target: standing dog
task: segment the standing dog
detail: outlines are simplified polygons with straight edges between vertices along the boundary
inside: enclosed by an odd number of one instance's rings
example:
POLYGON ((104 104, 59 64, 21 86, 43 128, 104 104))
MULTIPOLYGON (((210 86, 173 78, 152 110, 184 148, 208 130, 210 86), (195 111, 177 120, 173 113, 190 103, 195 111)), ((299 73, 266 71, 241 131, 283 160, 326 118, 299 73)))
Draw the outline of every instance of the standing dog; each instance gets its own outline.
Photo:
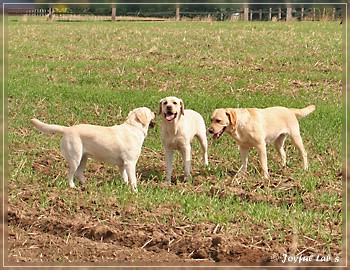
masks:
POLYGON ((207 142, 205 123, 201 115, 193 110, 185 110, 183 101, 176 97, 166 97, 161 100, 159 104, 159 114, 162 115, 162 140, 165 151, 166 171, 166 180, 169 181, 171 180, 173 161, 173 151, 178 150, 181 152, 184 164, 184 171, 185 179, 190 176, 191 158, 191 141, 196 136, 200 143, 203 153, 203 160, 206 166, 208 165, 207 142))
POLYGON ((242 162, 242 170, 247 170, 248 154, 249 148, 256 147, 260 155, 260 160, 263 174, 265 178, 269 177, 267 164, 266 143, 273 142, 282 159, 282 166, 286 166, 286 154, 283 148, 286 136, 290 135, 293 142, 301 154, 303 159, 304 169, 308 170, 307 154, 304 148, 301 136, 300 135, 298 119, 302 118, 313 112, 315 108, 314 104, 302 109, 294 109, 282 107, 274 107, 263 109, 252 108, 246 109, 216 109, 211 116, 211 124, 209 129, 209 133, 213 134, 214 139, 220 139, 225 132, 232 136, 238 144, 242 162))
POLYGON ((149 108, 143 107, 132 110, 123 124, 110 127, 106 127, 83 124, 68 127, 57 125, 52 125, 46 124, 36 119, 31 120, 32 124, 43 133, 57 133, 63 135, 61 142, 61 152, 68 162, 69 166, 68 176, 69 184, 71 188, 75 187, 73 180, 74 174, 82 185, 85 183, 83 172, 88 158, 90 157, 96 160, 117 165, 119 168, 121 176, 126 184, 130 181, 133 190, 137 192, 136 165, 141 152, 141 148, 148 131, 149 126, 153 125, 152 121, 156 116, 149 108))

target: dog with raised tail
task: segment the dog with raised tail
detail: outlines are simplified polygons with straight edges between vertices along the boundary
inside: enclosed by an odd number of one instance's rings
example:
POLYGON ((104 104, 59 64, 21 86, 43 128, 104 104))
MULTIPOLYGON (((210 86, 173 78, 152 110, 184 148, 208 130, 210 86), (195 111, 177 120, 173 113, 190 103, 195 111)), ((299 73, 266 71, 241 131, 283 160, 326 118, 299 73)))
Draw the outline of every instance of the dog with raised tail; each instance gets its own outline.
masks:
POLYGON ((70 187, 75 188, 74 177, 75 175, 82 185, 86 182, 83 173, 88 158, 92 158, 98 161, 105 162, 118 166, 123 181, 127 184, 130 182, 133 190, 137 193, 136 164, 140 155, 143 142, 147 135, 148 128, 153 126, 152 120, 155 119, 155 115, 149 108, 143 107, 132 110, 123 124, 107 127, 85 124, 81 124, 68 127, 59 125, 46 124, 36 119, 31 119, 31 123, 40 131, 44 133, 55 133, 63 135, 61 141, 61 152, 69 164, 68 177, 70 187))
POLYGON ((224 133, 228 133, 238 143, 242 164, 241 170, 247 170, 248 156, 249 149, 256 147, 260 155, 260 161, 262 168, 262 173, 265 178, 269 177, 267 162, 266 143, 273 142, 281 157, 282 162, 282 166, 286 166, 286 154, 284 148, 283 149, 285 140, 288 134, 303 157, 303 167, 306 171, 308 167, 307 155, 300 134, 298 119, 305 117, 315 110, 315 106, 311 105, 302 109, 279 107, 272 107, 263 109, 253 108, 226 108, 216 109, 211 116, 211 124, 208 132, 212 134, 214 139, 218 139, 222 137, 224 133))

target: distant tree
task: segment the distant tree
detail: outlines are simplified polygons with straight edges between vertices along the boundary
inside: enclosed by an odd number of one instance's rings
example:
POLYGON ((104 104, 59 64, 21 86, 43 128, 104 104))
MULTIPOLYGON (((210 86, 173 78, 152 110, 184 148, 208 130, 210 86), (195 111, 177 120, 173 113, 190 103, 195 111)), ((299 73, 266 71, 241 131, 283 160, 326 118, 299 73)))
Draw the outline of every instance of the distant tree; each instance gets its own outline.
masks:
POLYGON ((69 9, 69 8, 63 5, 57 5, 57 6, 55 5, 53 9, 54 13, 68 13, 69 9))

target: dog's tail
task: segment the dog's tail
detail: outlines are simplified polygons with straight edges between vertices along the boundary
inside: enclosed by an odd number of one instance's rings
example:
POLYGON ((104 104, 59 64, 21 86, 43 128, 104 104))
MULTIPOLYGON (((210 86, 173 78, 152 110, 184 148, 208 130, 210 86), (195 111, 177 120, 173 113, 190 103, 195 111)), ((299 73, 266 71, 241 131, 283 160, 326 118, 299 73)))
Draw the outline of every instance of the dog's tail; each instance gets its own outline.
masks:
POLYGON ((46 124, 42 122, 37 119, 31 119, 30 122, 40 131, 44 133, 54 133, 63 134, 65 129, 68 127, 58 125, 46 124))
POLYGON ((305 117, 311 113, 316 109, 315 105, 311 105, 305 108, 301 109, 290 108, 290 109, 295 115, 298 119, 300 119, 304 117, 305 117))

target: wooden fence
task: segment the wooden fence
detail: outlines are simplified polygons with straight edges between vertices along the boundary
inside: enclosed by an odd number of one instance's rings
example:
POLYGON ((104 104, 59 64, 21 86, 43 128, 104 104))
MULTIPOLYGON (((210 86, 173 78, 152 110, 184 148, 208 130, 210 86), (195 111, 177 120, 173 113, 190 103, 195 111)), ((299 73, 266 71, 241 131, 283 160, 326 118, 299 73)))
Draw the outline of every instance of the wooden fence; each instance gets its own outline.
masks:
POLYGON ((296 20, 310 20, 314 21, 319 20, 338 20, 342 18, 342 14, 340 9, 333 8, 331 9, 322 8, 324 9, 310 8, 307 9, 303 8, 296 9, 288 8, 278 8, 276 9, 270 8, 263 10, 264 9, 253 10, 248 8, 244 8, 244 11, 240 15, 241 18, 246 21, 259 20, 259 21, 266 20, 283 20, 287 21, 296 20))
MULTIPOLYGON (((184 20, 207 20, 224 21, 228 20, 233 21, 241 20, 246 21, 276 21, 309 20, 313 21, 320 20, 340 20, 342 17, 342 10, 338 8, 275 8, 253 9, 246 7, 237 10, 237 12, 220 11, 208 12, 197 12, 181 11, 181 9, 178 5, 173 11, 163 12, 156 12, 158 11, 144 13, 138 12, 128 13, 124 15, 136 17, 172 18, 177 21, 184 20)), ((14 10, 16 9, 9 10, 9 14, 36 16, 47 16, 51 19, 55 18, 59 20, 60 16, 74 16, 78 19, 77 15, 94 16, 92 13, 62 13, 54 12, 54 9, 50 8, 46 9, 22 9, 14 10)), ((117 7, 111 7, 110 19, 113 21, 118 20, 116 19, 117 11, 117 7)))

